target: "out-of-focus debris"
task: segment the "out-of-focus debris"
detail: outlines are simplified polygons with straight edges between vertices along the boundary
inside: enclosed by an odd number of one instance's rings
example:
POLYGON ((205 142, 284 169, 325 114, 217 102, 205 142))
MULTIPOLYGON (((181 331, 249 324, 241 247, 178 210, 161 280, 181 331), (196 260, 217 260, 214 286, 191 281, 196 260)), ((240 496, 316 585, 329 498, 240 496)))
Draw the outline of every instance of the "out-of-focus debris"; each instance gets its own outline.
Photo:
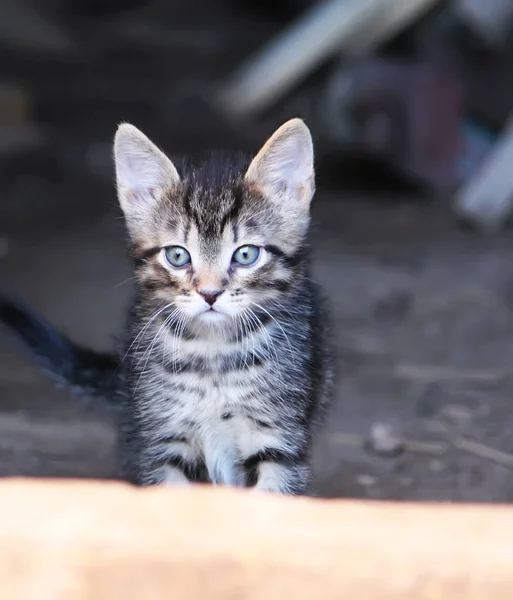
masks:
POLYGON ((31 98, 26 89, 15 83, 0 82, 0 159, 18 155, 27 151, 32 151, 42 147, 47 139, 42 127, 31 121, 32 115, 32 107, 31 98))
POLYGON ((505 40, 510 28, 511 22, 513 18, 513 3, 509 0, 454 0, 454 11, 457 17, 471 28, 483 41, 492 46, 500 46, 505 40))
POLYGON ((463 425, 468 423, 472 418, 472 413, 466 406, 459 404, 447 404, 441 408, 439 415, 451 421, 457 425, 463 425))
POLYGON ((448 444, 444 442, 434 441, 405 440, 404 444, 404 448, 406 452, 410 452, 418 454, 438 456, 444 455, 448 448, 448 444))
MULTIPOLYGON (((488 460, 505 467, 513 469, 513 454, 508 453, 457 434, 443 422, 435 421, 438 427, 432 431, 445 439, 429 441, 415 440, 405 440, 395 432, 393 428, 386 424, 376 422, 372 427, 369 439, 357 434, 338 432, 329 436, 330 440, 336 443, 369 450, 384 457, 394 458, 405 452, 409 452, 439 457, 444 455, 452 448, 471 454, 481 459, 488 460)), ((439 458, 430 461, 429 467, 432 472, 437 473, 443 470, 444 465, 439 458)), ((368 485, 373 485, 369 480, 365 479, 359 484, 367 485, 363 482, 369 481, 368 485)))
POLYGON ((404 451, 404 443, 402 439, 391 425, 385 423, 377 422, 372 424, 370 435, 366 445, 367 449, 381 456, 388 457, 396 457, 404 451))
POLYGON ((480 458, 491 461, 508 468, 513 469, 513 454, 507 453, 484 444, 475 441, 462 436, 452 435, 450 441, 454 447, 462 451, 464 451, 480 458))
POLYGON ((359 150, 378 156, 405 173, 437 189, 450 188, 458 184, 460 174, 458 162, 462 147, 461 130, 462 101, 460 88, 449 78, 437 69, 425 64, 379 59, 368 59, 348 69, 344 64, 334 72, 320 99, 318 107, 318 120, 326 136, 339 145, 352 143, 359 150))
POLYGON ((429 463, 428 467, 431 472, 435 474, 441 473, 445 468, 445 464, 440 460, 438 459, 434 459, 429 462, 429 463))
POLYGON ((384 341, 377 337, 373 337, 366 335, 352 334, 345 331, 339 343, 341 350, 345 350, 352 353, 365 355, 368 357, 382 358, 390 356, 390 349, 384 341))
POLYGON ((24 122, 31 118, 32 108, 32 103, 29 93, 21 85, 14 83, 0 82, 0 123, 5 123, 24 122))
POLYGON ((0 5, 0 42, 31 52, 36 52, 50 55, 55 54, 63 56, 75 51, 76 47, 71 38, 62 28, 52 21, 47 12, 40 11, 26 0, 1 0, 0 5))
POLYGON ((5 123, 1 123, 0 148, 0 159, 18 155, 25 152, 37 150, 45 145, 47 138, 42 128, 36 124, 27 122, 28 123, 15 123, 11 124, 5 123))
POLYGON ((488 370, 482 369, 457 369, 448 367, 433 365, 420 365, 401 363, 394 368, 394 373, 397 378, 423 382, 423 383, 440 382, 451 384, 466 385, 497 385, 509 374, 505 371, 492 369, 488 370))
POLYGON ((350 447, 357 448, 363 448, 365 439, 362 435, 355 433, 345 432, 339 431, 333 434, 329 434, 329 440, 334 443, 350 447))
MULTIPOLYGON (((510 76, 513 65, 513 18, 506 19, 504 24, 511 31, 500 44, 493 47, 485 45, 480 37, 468 27, 458 14, 454 2, 444 4, 444 8, 419 24, 415 31, 408 34, 413 51, 418 59, 425 61, 442 70, 460 84, 464 90, 465 100, 465 113, 474 121, 492 129, 502 129, 513 107, 513 80, 510 76)), ((485 0, 479 0, 484 12, 488 11, 488 6, 496 3, 485 0)), ((509 0, 505 0, 504 4, 513 5, 509 0)))
POLYGON ((448 310, 455 305, 462 306, 469 304, 476 304, 487 307, 488 309, 497 313, 501 312, 510 314, 507 306, 496 293, 483 287, 475 285, 467 285, 456 289, 424 295, 416 299, 413 311, 415 315, 426 315, 424 314, 448 310))
POLYGON ((331 0, 313 6, 290 27, 264 47, 262 51, 241 66, 219 91, 218 99, 223 109, 229 113, 241 117, 247 117, 267 108, 278 100, 327 58, 340 51, 350 53, 368 51, 405 27, 434 5, 439 0, 331 0))
MULTIPOLYGON (((398 441, 400 441, 401 449, 405 452, 411 452, 417 454, 423 454, 431 456, 439 456, 444 454, 448 448, 448 444, 444 441, 430 441, 407 439, 402 438, 392 431, 380 431, 378 426, 378 431, 374 431, 374 437, 378 437, 378 448, 383 440, 387 440, 387 447, 397 448, 398 441)), ((370 438, 358 434, 345 432, 338 432, 329 435, 329 440, 334 443, 353 448, 366 449, 376 452, 372 445, 372 430, 370 438)), ((383 456, 394 457, 402 453, 401 451, 389 453, 379 452, 383 456)), ((446 432, 445 426, 442 432, 446 432)), ((381 426, 381 424, 376 425, 381 426)))
POLYGON ((512 174, 513 156, 513 117, 511 117, 505 130, 477 173, 457 192, 455 200, 455 208, 458 214, 485 231, 493 232, 498 230, 509 216, 513 207, 513 178, 512 174))
POLYGON ((374 307, 374 315, 378 320, 387 321, 394 321, 398 322, 406 318, 412 310, 414 301, 412 293, 407 290, 398 290, 382 298, 377 301, 374 307))
POLYGON ((377 481, 378 481, 376 477, 366 474, 361 474, 357 476, 356 481, 360 486, 365 487, 371 487, 375 485, 376 485, 377 481))

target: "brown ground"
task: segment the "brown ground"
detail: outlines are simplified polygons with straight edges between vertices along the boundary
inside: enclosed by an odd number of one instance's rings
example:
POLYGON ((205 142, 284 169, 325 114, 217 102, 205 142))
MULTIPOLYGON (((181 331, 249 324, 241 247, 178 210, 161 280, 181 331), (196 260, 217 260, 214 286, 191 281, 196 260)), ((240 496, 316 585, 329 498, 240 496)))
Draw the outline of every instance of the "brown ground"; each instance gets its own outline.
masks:
MULTIPOLYGON (((508 501, 513 498, 512 459, 513 448, 513 371, 512 270, 513 241, 508 233, 489 241, 461 230, 437 204, 425 205, 406 198, 400 205, 383 196, 374 200, 321 187, 314 208, 316 260, 315 269, 331 300, 341 360, 337 400, 315 447, 316 491, 327 496, 478 501, 508 501), (389 425, 409 442, 405 452, 389 457, 374 455, 362 441, 376 424, 389 425)), ((71 77, 64 67, 50 79, 44 70, 29 74, 41 96, 41 119, 54 129, 53 159, 18 160, 13 167, 1 172, 0 237, 0 287, 15 291, 75 339, 98 348, 108 348, 121 323, 125 304, 130 292, 130 272, 123 257, 123 240, 111 183, 108 145, 94 145, 95 159, 91 165, 79 151, 96 139, 107 144, 119 119, 131 119, 154 136, 163 127, 171 141, 176 132, 176 152, 208 145, 218 135, 189 120, 170 100, 187 88, 187 81, 203 77, 200 66, 208 59, 200 56, 185 76, 183 72, 166 87, 166 96, 155 96, 160 77, 147 74, 152 55, 137 58, 119 53, 108 64, 97 60, 71 77), (141 101, 141 80, 157 110, 141 101), (115 77, 133 78, 133 85, 113 84, 115 77)), ((114 432, 104 411, 85 406, 64 391, 56 391, 17 350, 6 336, 0 334, 0 474, 106 478, 116 476, 113 458, 114 432)), ((198 42, 191 52, 210 54, 208 29, 188 37, 198 42)), ((246 47, 263 37, 261 24, 252 28, 246 47)), ((239 57, 226 52, 216 57, 225 66, 239 57)))
MULTIPOLYGON (((317 442, 315 457, 318 492, 327 495, 449 500, 508 500, 513 497, 512 464, 497 464, 509 458, 484 459, 467 452, 434 444, 394 457, 378 457, 354 443, 350 434, 367 435, 375 422, 389 424, 413 442, 453 440, 461 434, 506 452, 513 452, 511 396, 513 384, 510 365, 513 341, 510 302, 512 290, 510 259, 513 243, 505 238, 485 243, 450 226, 449 216, 415 205, 377 207, 362 200, 348 203, 320 192, 315 212, 317 260, 315 269, 331 300, 341 355, 340 381, 334 410, 317 442)), ((16 291, 77 340, 98 347, 109 347, 111 338, 119 329, 124 305, 130 293, 129 271, 123 259, 122 236, 118 221, 106 210, 105 215, 83 220, 78 217, 51 231, 28 225, 7 237, 7 252, 0 263, 3 285, 16 291)), ((113 449, 114 434, 104 413, 84 407, 66 392, 54 390, 4 337, 0 338, 0 382, 0 473, 9 474, 105 477, 114 476, 113 449)))

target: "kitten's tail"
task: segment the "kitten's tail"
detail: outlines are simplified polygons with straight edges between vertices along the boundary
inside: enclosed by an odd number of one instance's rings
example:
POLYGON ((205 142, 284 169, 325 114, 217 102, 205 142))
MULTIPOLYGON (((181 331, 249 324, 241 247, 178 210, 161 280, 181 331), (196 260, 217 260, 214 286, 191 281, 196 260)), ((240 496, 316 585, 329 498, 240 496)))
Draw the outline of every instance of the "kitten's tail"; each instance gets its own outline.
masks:
POLYGON ((80 347, 63 335, 49 323, 21 303, 0 294, 0 322, 10 329, 35 358, 40 367, 60 386, 68 387, 78 395, 94 399, 100 399, 109 403, 115 402, 119 389, 117 372, 119 361, 116 356, 97 352, 80 347))

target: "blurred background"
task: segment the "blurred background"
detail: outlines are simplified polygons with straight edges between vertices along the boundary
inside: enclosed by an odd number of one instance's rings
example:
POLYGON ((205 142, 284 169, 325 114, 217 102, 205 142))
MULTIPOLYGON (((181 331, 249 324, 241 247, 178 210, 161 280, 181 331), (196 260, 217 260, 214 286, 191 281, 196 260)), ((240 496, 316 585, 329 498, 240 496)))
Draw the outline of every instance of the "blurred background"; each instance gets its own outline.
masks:
MULTIPOLYGON (((306 119, 315 139, 318 192, 314 209, 315 274, 329 296, 338 341, 340 376, 334 408, 315 445, 315 492, 323 496, 470 501, 508 501, 513 499, 513 241, 509 228, 513 188, 513 0, 0 0, 0 288, 20 296, 78 342, 100 349, 111 349, 131 293, 130 268, 124 257, 124 232, 114 193, 111 145, 118 122, 131 121, 171 155, 198 155, 210 148, 240 148, 254 153, 282 122, 297 115, 306 119)), ((0 475, 115 478, 113 426, 107 412, 53 388, 5 333, 0 333, 0 475)))

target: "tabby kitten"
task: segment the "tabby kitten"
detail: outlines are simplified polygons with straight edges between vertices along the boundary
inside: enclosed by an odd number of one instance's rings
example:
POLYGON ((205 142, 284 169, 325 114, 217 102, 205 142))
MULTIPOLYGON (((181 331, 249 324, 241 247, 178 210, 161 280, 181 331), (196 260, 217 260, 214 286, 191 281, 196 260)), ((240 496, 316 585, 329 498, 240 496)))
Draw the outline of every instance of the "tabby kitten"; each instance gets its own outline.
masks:
POLYGON ((125 216, 136 279, 136 294, 128 321, 127 333, 119 358, 99 357, 68 342, 24 310, 4 300, 0 304, 0 318, 12 325, 46 362, 45 367, 68 383, 92 395, 107 396, 119 407, 120 425, 119 453, 125 479, 140 485, 204 482, 234 486, 253 486, 257 489, 285 494, 306 494, 310 478, 309 457, 313 427, 330 395, 332 372, 326 333, 327 323, 316 285, 310 279, 307 238, 310 206, 314 191, 313 147, 309 130, 300 119, 292 119, 277 130, 251 162, 212 157, 200 166, 185 166, 179 170, 144 134, 130 124, 120 125, 115 140, 115 161, 119 202, 125 216))

